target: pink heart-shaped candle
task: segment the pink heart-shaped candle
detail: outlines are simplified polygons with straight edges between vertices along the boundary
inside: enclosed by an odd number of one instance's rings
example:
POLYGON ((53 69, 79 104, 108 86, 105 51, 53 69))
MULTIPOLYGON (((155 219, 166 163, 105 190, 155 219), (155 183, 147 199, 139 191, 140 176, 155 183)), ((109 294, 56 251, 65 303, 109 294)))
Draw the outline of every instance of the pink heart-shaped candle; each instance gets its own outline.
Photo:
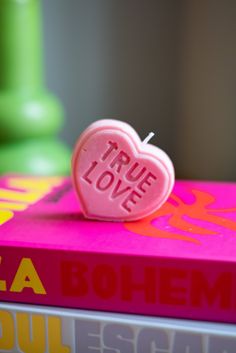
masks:
POLYGON ((171 161, 165 152, 153 145, 142 142, 133 128, 126 123, 114 120, 99 120, 88 127, 80 136, 75 147, 72 160, 72 176, 74 185, 81 204, 81 207, 85 217, 95 219, 110 221, 131 221, 140 219, 154 212, 166 201, 172 190, 174 183, 174 169, 171 161))

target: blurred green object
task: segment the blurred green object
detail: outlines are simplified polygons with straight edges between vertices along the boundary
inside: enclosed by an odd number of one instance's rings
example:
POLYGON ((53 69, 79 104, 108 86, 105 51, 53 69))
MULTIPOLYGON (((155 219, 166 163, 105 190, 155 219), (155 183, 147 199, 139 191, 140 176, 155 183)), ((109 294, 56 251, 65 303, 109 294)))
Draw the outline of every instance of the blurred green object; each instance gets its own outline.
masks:
POLYGON ((0 0, 0 126, 0 173, 16 173, 47 175, 55 175, 68 174, 70 167, 70 150, 55 138, 63 124, 63 110, 58 100, 46 90, 44 83, 41 40, 41 12, 39 0, 0 0))
POLYGON ((70 151, 62 144, 57 139, 50 138, 40 139, 36 139, 17 142, 10 144, 1 145, 0 152, 0 174, 4 173, 7 171, 13 171, 16 173, 24 173, 28 170, 33 175, 65 175, 68 170, 68 162, 70 159, 70 151))

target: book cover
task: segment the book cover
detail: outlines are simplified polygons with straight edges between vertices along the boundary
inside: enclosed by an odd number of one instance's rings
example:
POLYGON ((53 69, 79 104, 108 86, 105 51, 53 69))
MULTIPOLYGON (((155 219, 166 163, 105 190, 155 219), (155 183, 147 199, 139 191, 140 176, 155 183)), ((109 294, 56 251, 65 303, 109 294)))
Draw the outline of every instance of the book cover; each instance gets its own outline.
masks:
POLYGON ((25 353, 99 353, 148 353, 154 352, 177 353, 235 353, 236 341, 236 326, 232 324, 220 324, 186 320, 147 317, 135 315, 119 314, 68 309, 61 309, 50 307, 10 304, 0 304, 0 326, 1 330, 0 341, 0 352, 25 353))
POLYGON ((88 220, 83 217, 74 191, 70 179, 54 178, 23 178, 11 176, 0 180, 0 301, 50 305, 56 306, 127 313, 228 322, 236 323, 236 184, 186 181, 177 181, 169 199, 158 211, 141 221, 126 223, 101 222, 88 220))

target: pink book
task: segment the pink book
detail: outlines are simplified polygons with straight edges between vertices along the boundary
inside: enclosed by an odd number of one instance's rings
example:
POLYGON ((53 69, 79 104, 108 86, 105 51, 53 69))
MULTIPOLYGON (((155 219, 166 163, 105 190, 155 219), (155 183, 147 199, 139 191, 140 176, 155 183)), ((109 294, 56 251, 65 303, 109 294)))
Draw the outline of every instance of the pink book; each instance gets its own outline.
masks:
POLYGON ((172 194, 164 205, 156 212, 143 220, 129 223, 117 223, 86 220, 82 215, 78 201, 69 179, 57 178, 32 178, 12 176, 0 179, 0 301, 38 304, 106 311, 228 322, 236 322, 236 183, 226 183, 187 181, 177 181, 172 194))

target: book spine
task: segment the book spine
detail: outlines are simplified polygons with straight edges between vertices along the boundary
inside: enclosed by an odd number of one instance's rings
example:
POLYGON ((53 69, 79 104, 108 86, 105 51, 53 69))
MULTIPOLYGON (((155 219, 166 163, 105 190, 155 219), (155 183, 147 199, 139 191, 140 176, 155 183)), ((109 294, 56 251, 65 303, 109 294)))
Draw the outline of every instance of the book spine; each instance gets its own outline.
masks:
POLYGON ((235 268, 232 264, 226 263, 196 261, 184 259, 178 260, 173 260, 165 258, 159 260, 149 257, 137 257, 91 253, 80 253, 73 251, 49 250, 2 247, 0 251, 0 301, 40 304, 75 308, 161 316, 228 322, 236 322, 235 268))
POLYGON ((89 353, 96 352, 111 353, 115 352, 124 353, 144 353, 160 351, 170 353, 188 352, 207 353, 235 353, 236 339, 236 325, 228 325, 158 318, 154 319, 149 317, 129 315, 109 314, 76 310, 69 310, 23 305, 0 304, 0 325, 1 329, 0 344, 0 352, 28 353, 32 352, 55 353, 89 353))

